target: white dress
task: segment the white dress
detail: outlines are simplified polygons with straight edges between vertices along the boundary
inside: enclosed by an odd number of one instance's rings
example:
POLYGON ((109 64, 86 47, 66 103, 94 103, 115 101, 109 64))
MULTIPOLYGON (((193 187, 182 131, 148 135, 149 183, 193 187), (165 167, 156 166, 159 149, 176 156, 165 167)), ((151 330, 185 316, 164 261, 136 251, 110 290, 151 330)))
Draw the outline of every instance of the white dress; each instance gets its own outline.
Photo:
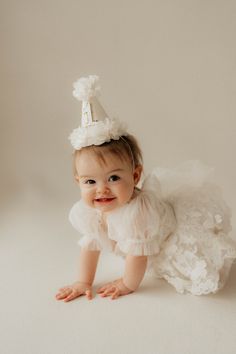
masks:
POLYGON ((156 168, 144 181, 141 190, 135 189, 133 197, 127 204, 110 212, 107 216, 105 225, 100 211, 88 206, 81 200, 73 205, 69 215, 69 220, 82 236, 78 243, 81 247, 85 247, 90 250, 108 250, 124 258, 127 254, 136 255, 144 255, 148 256, 147 272, 154 276, 166 279, 180 293, 188 292, 197 295, 214 293, 223 287, 226 281, 232 264, 236 256, 236 244, 229 234, 232 229, 230 221, 231 217, 231 210, 222 197, 221 188, 211 181, 211 174, 214 169, 197 160, 189 160, 173 169, 163 168, 156 168))

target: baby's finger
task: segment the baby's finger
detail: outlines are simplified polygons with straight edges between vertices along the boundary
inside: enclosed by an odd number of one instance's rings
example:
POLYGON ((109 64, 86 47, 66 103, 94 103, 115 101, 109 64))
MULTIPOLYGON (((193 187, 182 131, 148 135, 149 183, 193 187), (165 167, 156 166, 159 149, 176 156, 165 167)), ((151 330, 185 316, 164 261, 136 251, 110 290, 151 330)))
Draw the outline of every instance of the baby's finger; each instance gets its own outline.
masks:
POLYGON ((82 293, 78 291, 73 289, 73 290, 64 300, 64 302, 67 302, 72 300, 82 295, 82 293))
POLYGON ((68 296, 72 291, 72 289, 67 289, 63 291, 62 291, 56 295, 57 300, 58 299, 62 299, 68 296))
POLYGON ((61 288, 60 287, 59 291, 63 291, 69 288, 67 287, 69 286, 66 286, 61 288))
POLYGON ((101 296, 105 296, 110 295, 116 290, 116 287, 114 286, 112 286, 110 287, 101 294, 101 296))
POLYGON ((120 294, 120 292, 118 288, 112 295, 111 298, 112 300, 118 298, 120 294))
POLYGON ((106 290, 106 288, 108 287, 104 286, 98 289, 97 290, 97 291, 95 292, 100 293, 106 290))
POLYGON ((87 289, 85 292, 86 295, 89 300, 93 299, 92 298, 92 293, 91 289, 87 289))
POLYGON ((104 291, 111 286, 111 283, 108 283, 106 284, 101 287, 97 289, 97 293, 103 292, 104 291))

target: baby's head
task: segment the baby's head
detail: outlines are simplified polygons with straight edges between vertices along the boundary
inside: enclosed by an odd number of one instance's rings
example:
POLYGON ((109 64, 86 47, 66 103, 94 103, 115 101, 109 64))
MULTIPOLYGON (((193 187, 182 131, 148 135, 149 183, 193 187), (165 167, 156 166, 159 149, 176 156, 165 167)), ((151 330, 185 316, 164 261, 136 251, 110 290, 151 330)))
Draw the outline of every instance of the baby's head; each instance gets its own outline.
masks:
POLYGON ((118 140, 112 140, 99 146, 93 145, 85 147, 80 150, 75 150, 74 155, 74 175, 76 180, 79 184, 81 192, 81 196, 85 203, 91 207, 96 208, 104 212, 108 212, 124 205, 132 198, 135 187, 140 179, 142 171, 142 153, 135 138, 132 135, 123 136, 118 140))

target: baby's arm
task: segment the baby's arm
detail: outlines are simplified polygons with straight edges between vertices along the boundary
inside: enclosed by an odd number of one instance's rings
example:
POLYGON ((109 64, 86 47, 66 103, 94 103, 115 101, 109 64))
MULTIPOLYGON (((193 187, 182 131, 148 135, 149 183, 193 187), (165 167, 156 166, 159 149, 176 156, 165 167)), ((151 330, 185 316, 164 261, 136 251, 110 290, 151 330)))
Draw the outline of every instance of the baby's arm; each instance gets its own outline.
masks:
POLYGON ((79 275, 78 277, 80 282, 83 282, 92 285, 93 283, 97 267, 98 259, 99 259, 100 251, 91 251, 84 248, 82 248, 80 253, 79 262, 79 275))
POLYGON ((127 255, 126 258, 124 277, 116 280, 112 282, 106 284, 97 290, 97 293, 100 293, 102 297, 110 296, 113 299, 119 298, 117 297, 121 295, 126 295, 135 291, 139 286, 144 276, 146 270, 147 262, 147 256, 139 256, 127 255))
POLYGON ((99 259, 100 251, 92 251, 82 248, 80 253, 79 262, 79 272, 78 281, 77 281, 71 285, 63 287, 59 291, 56 295, 56 300, 63 300, 66 302, 74 299, 81 295, 86 294, 88 299, 92 299, 92 286, 94 279, 97 267, 98 259, 99 259))
POLYGON ((138 288, 144 276, 146 270, 147 262, 147 256, 139 256, 127 255, 126 259, 124 276, 123 278, 123 282, 126 287, 134 291, 138 288))

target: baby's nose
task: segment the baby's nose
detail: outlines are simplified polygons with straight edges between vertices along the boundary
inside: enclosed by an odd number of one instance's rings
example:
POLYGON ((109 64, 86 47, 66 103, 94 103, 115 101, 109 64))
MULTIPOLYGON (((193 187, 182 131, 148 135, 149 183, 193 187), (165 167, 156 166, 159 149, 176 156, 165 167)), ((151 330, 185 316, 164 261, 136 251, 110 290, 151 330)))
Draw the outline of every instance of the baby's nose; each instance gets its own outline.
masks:
POLYGON ((108 183, 99 183, 97 187, 97 192, 102 193, 100 194, 104 193, 108 193, 109 192, 109 188, 107 184, 108 183))

